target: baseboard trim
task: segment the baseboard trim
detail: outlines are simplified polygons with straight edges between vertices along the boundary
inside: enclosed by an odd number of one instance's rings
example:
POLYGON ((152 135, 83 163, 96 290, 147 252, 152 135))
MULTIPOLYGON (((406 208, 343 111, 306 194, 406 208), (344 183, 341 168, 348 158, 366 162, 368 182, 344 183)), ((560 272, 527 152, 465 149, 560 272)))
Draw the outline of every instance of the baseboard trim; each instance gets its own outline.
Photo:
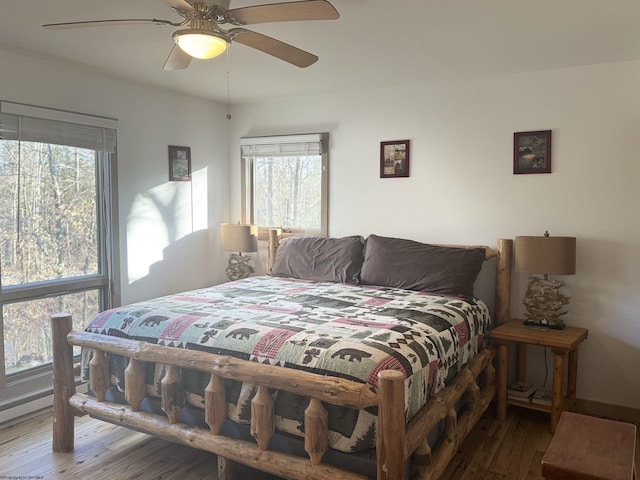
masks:
POLYGON ((576 399, 575 412, 589 415, 608 418, 615 420, 640 424, 640 409, 629 407, 610 404, 589 400, 580 399, 576 399))
MULTIPOLYGON (((5 404, 0 404, 0 429, 16 424, 34 414, 38 414, 47 409, 52 409, 53 405, 53 393, 51 388, 37 392, 33 392, 28 396, 21 398, 15 398, 5 404)), ((87 386, 77 379, 76 384, 76 391, 83 393, 87 391, 87 386)))
POLYGON ((53 405, 53 395, 49 395, 8 408, 4 410, 0 411, 0 429, 8 427, 19 423, 30 416, 38 413, 47 409, 51 409, 53 405))

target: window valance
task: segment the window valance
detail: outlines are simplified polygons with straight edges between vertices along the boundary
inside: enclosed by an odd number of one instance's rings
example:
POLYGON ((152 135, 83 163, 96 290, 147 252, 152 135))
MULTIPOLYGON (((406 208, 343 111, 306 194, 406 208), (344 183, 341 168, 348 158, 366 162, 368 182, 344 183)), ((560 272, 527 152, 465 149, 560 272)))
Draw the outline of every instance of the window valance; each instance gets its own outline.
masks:
POLYGON ((240 139, 241 152, 243 157, 275 157, 322 155, 322 134, 313 134, 277 136, 245 137, 240 139))
POLYGON ((117 120, 45 108, 31 106, 2 101, 0 105, 0 139, 9 140, 33 141, 78 147, 101 151, 109 153, 115 153, 116 147, 117 120))

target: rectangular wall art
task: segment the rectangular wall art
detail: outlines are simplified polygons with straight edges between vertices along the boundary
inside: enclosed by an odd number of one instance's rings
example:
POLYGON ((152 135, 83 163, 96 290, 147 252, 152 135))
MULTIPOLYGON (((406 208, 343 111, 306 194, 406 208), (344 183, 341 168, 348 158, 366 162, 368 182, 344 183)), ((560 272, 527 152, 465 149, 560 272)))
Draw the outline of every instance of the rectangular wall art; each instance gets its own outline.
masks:
POLYGON ((169 146, 169 181, 191 181, 191 168, 190 147, 174 146, 169 146))
POLYGON ((409 177, 409 168, 410 152, 409 148, 410 140, 400 140, 398 141, 391 141, 381 142, 380 147, 380 178, 403 177, 409 177))
POLYGON ((514 145, 513 174, 519 174, 546 173, 551 173, 551 130, 543 131, 519 132, 514 133, 514 145))

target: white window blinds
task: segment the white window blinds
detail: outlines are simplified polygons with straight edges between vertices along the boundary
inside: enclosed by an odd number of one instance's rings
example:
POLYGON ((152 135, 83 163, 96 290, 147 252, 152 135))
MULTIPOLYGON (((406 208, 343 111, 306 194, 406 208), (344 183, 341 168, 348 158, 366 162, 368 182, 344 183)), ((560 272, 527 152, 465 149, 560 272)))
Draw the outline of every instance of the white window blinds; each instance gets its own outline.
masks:
POLYGON ((241 152, 243 157, 277 157, 322 155, 322 134, 316 134, 293 135, 279 136, 245 137, 240 139, 241 152))
POLYGON ((0 105, 0 139, 9 140, 32 141, 70 146, 95 150, 110 153, 115 153, 116 147, 117 120, 92 116, 7 102, 2 101, 0 105))

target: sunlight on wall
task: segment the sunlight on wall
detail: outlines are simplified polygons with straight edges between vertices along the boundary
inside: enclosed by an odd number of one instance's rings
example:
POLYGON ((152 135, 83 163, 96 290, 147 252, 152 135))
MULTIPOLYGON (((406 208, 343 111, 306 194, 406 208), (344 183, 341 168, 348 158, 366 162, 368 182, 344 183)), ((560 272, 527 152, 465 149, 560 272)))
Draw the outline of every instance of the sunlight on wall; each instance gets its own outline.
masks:
POLYGON ((207 181, 207 167, 192 173, 192 182, 168 182, 136 196, 127 219, 128 271, 128 283, 130 284, 148 275, 150 266, 163 260, 165 249, 176 241, 196 231, 208 228, 207 181))
POLYGON ((193 231, 203 230, 208 228, 208 191, 207 187, 208 175, 207 167, 205 167, 192 174, 192 201, 193 223, 193 231))

